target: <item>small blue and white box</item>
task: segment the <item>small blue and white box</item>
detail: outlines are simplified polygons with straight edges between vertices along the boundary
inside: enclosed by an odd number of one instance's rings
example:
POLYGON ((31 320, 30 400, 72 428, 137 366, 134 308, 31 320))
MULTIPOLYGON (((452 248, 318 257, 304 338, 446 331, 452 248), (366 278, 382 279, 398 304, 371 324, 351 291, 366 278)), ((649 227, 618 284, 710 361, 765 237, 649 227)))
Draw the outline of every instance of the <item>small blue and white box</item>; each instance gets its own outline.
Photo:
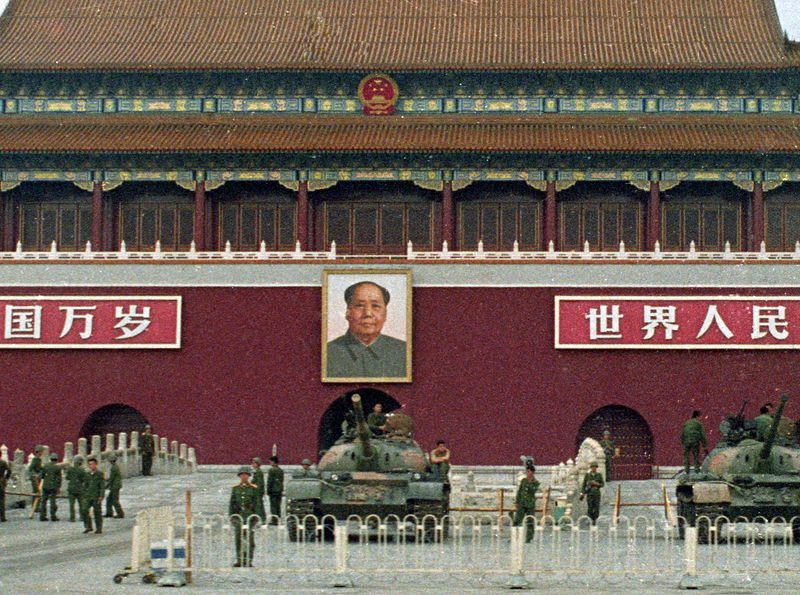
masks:
MULTIPOLYGON (((151 564, 151 569, 167 569, 167 560, 169 545, 169 540, 160 540, 151 542, 150 552, 151 564)), ((186 543, 185 539, 174 539, 172 543, 173 568, 182 568, 186 566, 186 543)))

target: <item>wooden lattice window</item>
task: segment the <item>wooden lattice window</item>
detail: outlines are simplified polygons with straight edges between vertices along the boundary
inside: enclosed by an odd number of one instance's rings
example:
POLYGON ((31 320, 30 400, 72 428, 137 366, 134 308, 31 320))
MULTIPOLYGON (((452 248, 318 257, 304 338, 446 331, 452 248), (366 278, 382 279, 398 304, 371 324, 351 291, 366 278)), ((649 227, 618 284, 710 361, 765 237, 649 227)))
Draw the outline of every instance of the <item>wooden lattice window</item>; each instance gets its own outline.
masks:
POLYGON ((638 250, 641 243, 641 206, 639 202, 631 201, 606 201, 572 199, 559 203, 560 239, 560 249, 565 251, 576 250, 583 250, 587 240, 592 251, 619 251, 620 243, 624 241, 627 250, 638 250))
POLYGON ((59 251, 71 251, 82 250, 90 239, 92 222, 91 205, 89 201, 30 201, 26 200, 19 203, 19 237, 24 251, 46 251, 51 249, 54 240, 59 251))
POLYGON ((463 250, 477 250, 479 240, 483 242, 483 249, 487 251, 511 251, 516 240, 520 250, 541 250, 541 201, 527 201, 523 202, 503 201, 492 202, 481 200, 460 202, 458 208, 459 248, 463 250))

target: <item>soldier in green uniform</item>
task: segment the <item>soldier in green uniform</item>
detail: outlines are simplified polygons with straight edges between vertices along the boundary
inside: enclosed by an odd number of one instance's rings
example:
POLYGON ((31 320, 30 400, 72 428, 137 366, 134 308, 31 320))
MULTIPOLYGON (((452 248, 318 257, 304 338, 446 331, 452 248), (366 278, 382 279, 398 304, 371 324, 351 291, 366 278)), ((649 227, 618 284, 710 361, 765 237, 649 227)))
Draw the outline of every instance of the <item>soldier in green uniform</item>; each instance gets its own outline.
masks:
POLYGON ((257 488, 259 499, 259 501, 256 513, 257 513, 262 523, 266 522, 266 513, 264 504, 264 500, 266 492, 266 485, 263 471, 261 469, 261 459, 258 457, 253 457, 251 461, 252 473, 251 483, 257 488))
POLYGON ((91 456, 88 460, 88 470, 86 478, 84 504, 84 511, 83 515, 85 528, 84 533, 92 533, 92 517, 94 517, 95 528, 95 533, 99 534, 102 533, 102 502, 105 490, 105 479, 103 474, 97 467, 97 459, 91 456))
POLYGON ((141 437, 139 448, 142 460, 142 476, 150 476, 151 474, 153 456, 155 452, 155 445, 151 427, 148 423, 141 437))
POLYGON ((39 507, 40 517, 40 521, 47 521, 47 503, 50 502, 50 520, 55 522, 59 520, 56 515, 57 509, 56 497, 60 490, 62 483, 62 473, 61 469, 57 463, 58 455, 53 452, 50 456, 50 462, 43 467, 41 473, 41 488, 42 496, 39 507))
POLYGON ((535 478, 535 468, 532 460, 527 459, 525 464, 526 470, 526 476, 521 481, 516 494, 516 509, 513 520, 514 526, 521 526, 525 521, 526 531, 526 542, 530 542, 533 538, 534 530, 533 526, 536 509, 536 494, 539 488, 539 483, 535 478))
POLYGON ((444 440, 438 440, 436 444, 436 448, 431 451, 429 456, 432 474, 433 473, 447 480, 450 467, 450 451, 446 448, 446 444, 444 440))
POLYGON ((373 407, 373 411, 367 416, 367 424, 374 435, 379 436, 383 434, 386 422, 386 415, 382 413, 382 406, 380 403, 376 403, 373 407))
POLYGON ((36 512, 40 503, 41 495, 40 486, 41 474, 43 466, 41 458, 44 448, 42 445, 37 445, 34 449, 34 454, 27 468, 27 473, 31 483, 31 489, 34 507, 32 513, 36 512), (36 500, 38 496, 39 501, 36 500))
POLYGON ((266 489, 270 504, 270 524, 277 525, 280 517, 280 510, 284 484, 284 472, 278 465, 278 460, 277 456, 272 456, 269 460, 271 465, 267 475, 267 482, 266 489))
POLYGON ((593 525, 596 521, 599 516, 599 512, 601 497, 601 489, 605 483, 602 476, 597 469, 598 465, 596 461, 590 462, 590 470, 584 477, 580 499, 586 498, 587 504, 587 514, 591 520, 593 525))
POLYGON ((683 453, 685 472, 689 476, 690 468, 690 454, 694 455, 695 468, 695 472, 700 472, 700 460, 699 451, 701 443, 705 449, 707 445, 705 429, 699 418, 702 415, 700 411, 696 410, 692 412, 692 417, 684 423, 681 432, 680 437, 683 448, 683 453))
POLYGON ((4 459, 0 459, 0 522, 6 522, 5 507, 5 494, 7 482, 11 475, 11 470, 9 464, 4 459))
POLYGON ((84 499, 86 476, 86 472, 82 466, 83 458, 79 455, 73 458, 73 465, 65 470, 65 477, 67 481, 67 491, 70 515, 69 521, 73 523, 76 519, 75 510, 77 502, 78 512, 82 521, 84 513, 84 499))
POLYGON ((311 469, 311 461, 308 459, 303 459, 301 463, 301 470, 294 474, 293 473, 293 477, 298 478, 312 477, 316 477, 317 475, 313 469, 311 469))
POLYGON ((233 567, 251 567, 255 544, 254 539, 254 532, 259 523, 257 511, 259 502, 258 492, 256 486, 250 482, 250 469, 244 466, 239 469, 238 476, 241 482, 233 487, 229 504, 229 515, 234 531, 236 554, 236 560, 233 567), (243 552, 242 545, 243 532, 247 532, 247 546, 243 552))
POLYGON ((605 458, 605 463, 606 481, 611 481, 612 473, 612 458, 615 452, 615 445, 611 438, 610 430, 603 430, 603 437, 599 443, 604 452, 605 458))
POLYGON ((122 478, 120 469, 116 462, 116 455, 112 454, 109 457, 110 466, 107 483, 108 495, 106 501, 106 518, 124 518, 124 513, 119 500, 119 496, 122 485, 122 478))
POLYGON ((765 405, 760 408, 760 414, 753 420, 756 427, 757 439, 763 442, 766 440, 772 422, 772 418, 769 414, 769 407, 765 405))

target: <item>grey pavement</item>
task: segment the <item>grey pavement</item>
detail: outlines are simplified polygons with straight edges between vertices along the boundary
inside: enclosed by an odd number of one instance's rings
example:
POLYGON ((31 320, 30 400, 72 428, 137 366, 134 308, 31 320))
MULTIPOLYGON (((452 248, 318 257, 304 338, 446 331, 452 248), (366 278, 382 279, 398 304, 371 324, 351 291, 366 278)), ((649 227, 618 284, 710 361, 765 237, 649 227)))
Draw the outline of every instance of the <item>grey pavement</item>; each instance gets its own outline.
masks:
MULTIPOLYGON (((191 491, 193 508, 196 512, 225 513, 230 489, 236 482, 234 467, 204 467, 194 475, 126 479, 121 496, 126 519, 105 519, 103 535, 83 534, 81 522, 69 523, 65 500, 59 500, 61 522, 54 523, 28 519, 29 509, 8 511, 8 522, 0 524, 0 594, 81 593, 115 594, 151 592, 159 587, 141 584, 141 576, 131 576, 117 586, 111 579, 130 562, 131 533, 136 512, 149 507, 171 505, 177 515, 184 513, 186 489, 191 491)), ((508 576, 504 574, 355 572, 350 575, 355 587, 348 589, 331 589, 331 578, 320 572, 276 574, 262 570, 235 570, 217 574, 196 573, 195 584, 182 588, 182 592, 210 594, 217 593, 291 592, 296 593, 471 593, 504 592, 508 576)), ((589 590, 595 593, 678 593, 676 576, 653 567, 652 576, 627 575, 623 572, 583 574, 579 572, 530 572, 526 575, 534 591, 546 593, 584 593, 589 590)), ((773 575, 757 573, 752 576, 724 575, 702 577, 704 593, 800 593, 798 573, 773 575)), ((623 501, 644 501, 659 495, 661 480, 647 482, 623 482, 623 501)), ((324 553, 326 566, 333 555, 333 544, 316 545, 312 548, 296 550, 308 558, 297 561, 312 568, 323 564, 314 557, 324 553)), ((606 491, 603 514, 608 514, 616 484, 612 482, 606 491)), ((647 516, 664 514, 659 508, 651 507, 637 512, 647 516)), ((757 547, 747 551, 748 556, 766 555, 757 547)))

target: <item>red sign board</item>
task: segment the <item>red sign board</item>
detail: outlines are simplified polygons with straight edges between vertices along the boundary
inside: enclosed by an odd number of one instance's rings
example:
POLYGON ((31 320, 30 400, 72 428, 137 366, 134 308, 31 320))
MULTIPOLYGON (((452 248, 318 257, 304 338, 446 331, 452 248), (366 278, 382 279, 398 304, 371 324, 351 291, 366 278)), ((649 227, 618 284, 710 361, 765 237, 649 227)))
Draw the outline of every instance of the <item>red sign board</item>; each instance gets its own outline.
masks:
POLYGON ((0 331, 0 348, 180 348, 181 296, 38 296, 34 297, 0 296, 0 331))
POLYGON ((800 297, 764 297, 724 296, 702 297, 668 296, 556 296, 555 301, 555 347, 578 349, 800 349, 800 297))

